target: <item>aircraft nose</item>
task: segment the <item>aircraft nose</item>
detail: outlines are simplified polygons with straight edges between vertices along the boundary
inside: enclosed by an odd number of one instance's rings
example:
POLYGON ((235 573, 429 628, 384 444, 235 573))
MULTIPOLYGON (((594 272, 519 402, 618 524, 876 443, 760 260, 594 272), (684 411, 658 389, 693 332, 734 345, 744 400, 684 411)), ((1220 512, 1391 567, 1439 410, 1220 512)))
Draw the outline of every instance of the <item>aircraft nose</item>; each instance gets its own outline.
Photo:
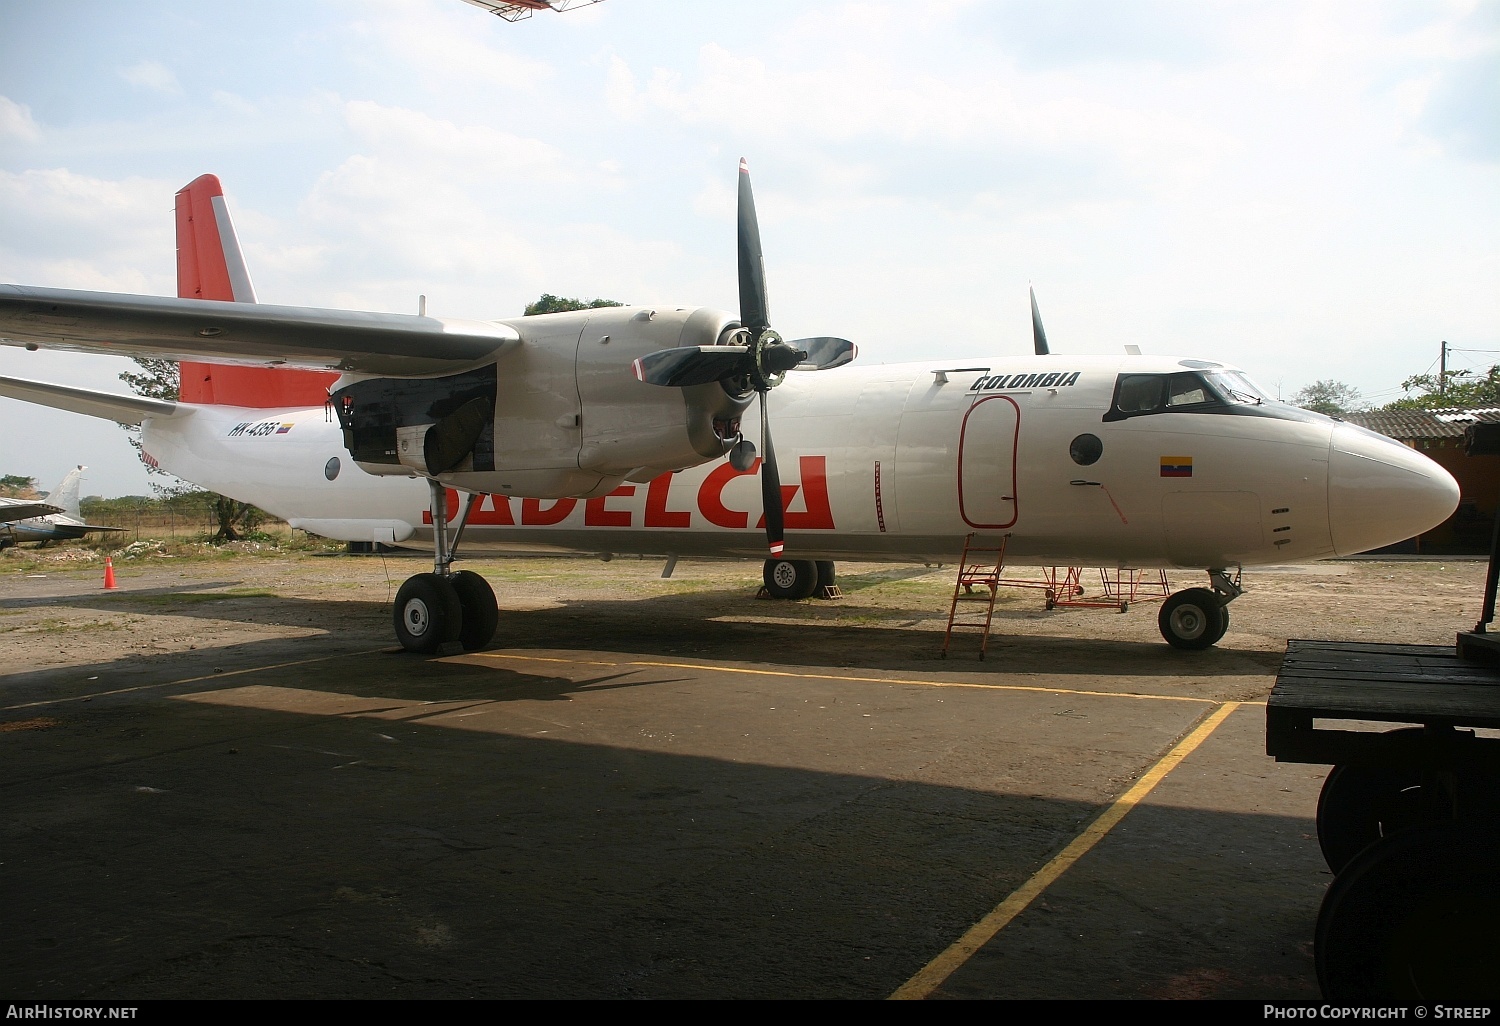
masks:
POLYGON ((1337 555, 1349 555, 1399 542, 1435 527, 1450 516, 1459 505, 1459 485, 1445 469, 1413 449, 1397 441, 1353 425, 1341 424, 1332 432, 1329 451, 1328 505, 1331 540, 1337 555))

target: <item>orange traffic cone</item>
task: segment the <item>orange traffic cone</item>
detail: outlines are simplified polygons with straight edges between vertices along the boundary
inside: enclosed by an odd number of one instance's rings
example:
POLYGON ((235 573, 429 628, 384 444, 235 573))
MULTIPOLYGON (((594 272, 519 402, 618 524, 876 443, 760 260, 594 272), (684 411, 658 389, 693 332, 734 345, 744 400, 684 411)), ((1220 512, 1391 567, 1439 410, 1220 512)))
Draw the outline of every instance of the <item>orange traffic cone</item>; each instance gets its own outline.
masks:
POLYGON ((106 556, 103 588, 106 590, 114 590, 118 588, 115 579, 111 557, 106 556))

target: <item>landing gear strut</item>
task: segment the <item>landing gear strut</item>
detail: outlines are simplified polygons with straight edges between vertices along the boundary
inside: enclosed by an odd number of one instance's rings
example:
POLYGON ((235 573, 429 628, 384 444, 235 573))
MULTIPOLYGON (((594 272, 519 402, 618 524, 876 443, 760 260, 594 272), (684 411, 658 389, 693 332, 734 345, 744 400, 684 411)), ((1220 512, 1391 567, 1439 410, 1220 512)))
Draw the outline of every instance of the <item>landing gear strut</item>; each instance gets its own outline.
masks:
POLYGON ((429 480, 431 513, 434 533, 434 571, 408 578, 398 591, 393 610, 393 619, 396 636, 403 648, 413 653, 430 654, 446 643, 457 641, 467 650, 478 650, 489 644, 498 625, 498 606, 492 589, 482 576, 471 571, 453 571, 451 567, 469 517, 482 497, 478 492, 470 495, 450 541, 448 530, 445 488, 436 481, 429 480))
POLYGON ((1205 649, 1217 643, 1227 630, 1230 621, 1228 604, 1243 593, 1238 570, 1232 579, 1224 569, 1209 570, 1211 588, 1191 588, 1173 594, 1163 602, 1158 619, 1159 629, 1164 639, 1173 647, 1186 650, 1205 649))

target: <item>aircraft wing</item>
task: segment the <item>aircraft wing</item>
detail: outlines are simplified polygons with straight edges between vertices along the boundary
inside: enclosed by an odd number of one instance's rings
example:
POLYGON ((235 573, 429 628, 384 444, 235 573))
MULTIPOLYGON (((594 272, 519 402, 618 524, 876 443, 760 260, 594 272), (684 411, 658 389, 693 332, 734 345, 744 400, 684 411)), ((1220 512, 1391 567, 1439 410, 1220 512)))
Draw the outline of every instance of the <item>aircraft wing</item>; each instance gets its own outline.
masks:
POLYGON ((191 409, 183 409, 173 402, 135 396, 124 396, 72 387, 0 376, 0 396, 11 398, 133 426, 139 425, 145 417, 166 417, 187 414, 191 409))
POLYGON ((204 359, 224 363, 357 372, 396 376, 423 376, 463 370, 521 340, 513 327, 497 322, 105 293, 0 284, 0 343, 178 360, 204 359))
POLYGON ((8 523, 63 512, 62 508, 42 501, 17 499, 0 497, 0 522, 8 523))

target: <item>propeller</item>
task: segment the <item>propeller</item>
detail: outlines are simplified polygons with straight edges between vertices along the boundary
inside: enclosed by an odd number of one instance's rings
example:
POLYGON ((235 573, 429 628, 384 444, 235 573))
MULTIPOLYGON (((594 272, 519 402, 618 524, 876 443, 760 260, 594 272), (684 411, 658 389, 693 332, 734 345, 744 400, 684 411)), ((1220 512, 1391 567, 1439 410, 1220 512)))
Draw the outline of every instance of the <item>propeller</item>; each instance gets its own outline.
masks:
POLYGON ((1029 286, 1035 355, 1048 355, 1050 352, 1033 287, 1029 286))
MULTIPOLYGON (((770 433, 766 396, 791 370, 824 370, 850 363, 858 353, 854 344, 841 338, 817 337, 787 341, 771 328, 762 247, 747 162, 742 158, 739 166, 737 222, 738 280, 741 322, 730 337, 744 342, 663 349, 635 360, 633 370, 638 380, 655 385, 685 387, 718 381, 735 394, 759 393, 762 455, 760 474, 768 547, 773 559, 783 555, 784 513, 779 475, 770 433)), ((743 437, 732 446, 729 460, 738 469, 748 469, 754 458, 754 446, 743 437)))

